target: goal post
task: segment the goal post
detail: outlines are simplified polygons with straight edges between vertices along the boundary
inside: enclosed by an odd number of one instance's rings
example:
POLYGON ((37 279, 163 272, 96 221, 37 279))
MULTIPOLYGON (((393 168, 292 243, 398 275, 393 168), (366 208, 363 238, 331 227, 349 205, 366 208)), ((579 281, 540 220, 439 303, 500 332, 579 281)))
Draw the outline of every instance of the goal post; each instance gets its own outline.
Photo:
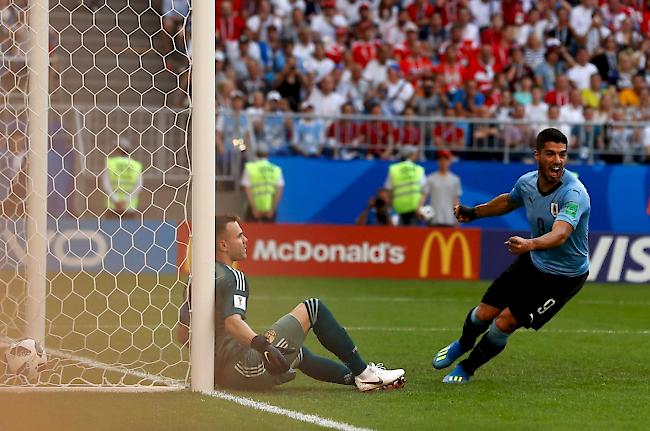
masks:
POLYGON ((215 42, 214 32, 215 12, 215 2, 210 1, 194 2, 195 13, 193 18, 194 36, 192 63, 193 84, 192 91, 192 153, 201 157, 193 157, 192 200, 192 297, 191 365, 191 386, 193 391, 206 392, 214 390, 214 323, 215 301, 214 278, 215 236, 215 204, 216 150, 213 139, 209 139, 215 131, 215 75, 214 64, 215 42))
POLYGON ((27 135, 29 142, 28 152, 27 209, 27 255, 26 272, 27 290, 25 318, 27 327, 24 335, 45 344, 45 310, 47 245, 47 157, 49 99, 49 54, 48 46, 49 24, 49 0, 30 0, 29 15, 29 43, 28 62, 29 66, 28 91, 27 135))
POLYGON ((215 110, 214 39, 215 2, 194 1, 186 11, 162 11, 154 1, 109 0, 30 0, 10 3, 0 28, 13 43, 0 68, 0 96, 4 102, 0 117, 0 389, 135 391, 187 389, 210 392, 214 384, 214 284, 215 148, 215 110), (13 341, 27 336, 43 343, 49 356, 47 366, 34 382, 8 374, 2 351, 13 341), (182 345, 177 336, 177 325, 190 277, 182 271, 189 246, 192 258, 192 326, 189 341, 182 345), (193 55, 187 44, 190 17, 193 55), (190 96, 190 70, 193 83, 190 96))

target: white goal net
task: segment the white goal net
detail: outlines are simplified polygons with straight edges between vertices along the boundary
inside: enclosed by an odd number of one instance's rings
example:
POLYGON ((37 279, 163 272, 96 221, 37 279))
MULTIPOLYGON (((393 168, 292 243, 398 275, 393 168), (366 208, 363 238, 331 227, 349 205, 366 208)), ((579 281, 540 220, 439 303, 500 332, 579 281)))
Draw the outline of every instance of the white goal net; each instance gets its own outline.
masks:
POLYGON ((50 360, 34 382, 7 373, 4 356, 0 354, 0 386, 30 385, 60 387, 185 387, 189 379, 189 351, 177 341, 176 326, 188 276, 178 270, 188 241, 190 175, 189 40, 189 10, 164 10, 164 2, 151 0, 49 0, 49 46, 32 45, 34 35, 42 35, 32 10, 48 1, 13 0, 0 2, 1 94, 4 107, 0 113, 0 344, 0 352, 12 341, 28 336, 39 339, 37 318, 44 317, 44 343, 50 360), (32 106, 32 94, 44 85, 36 82, 32 50, 37 50, 49 61, 48 123, 36 123, 43 115, 32 106), (47 158, 32 149, 37 124, 47 124, 47 158), (38 188, 36 169, 46 166, 47 191, 38 188), (47 211, 45 235, 39 232, 39 205, 47 211), (40 276, 45 280, 44 304, 34 292, 40 276), (34 234, 46 238, 47 252, 39 254, 34 234))

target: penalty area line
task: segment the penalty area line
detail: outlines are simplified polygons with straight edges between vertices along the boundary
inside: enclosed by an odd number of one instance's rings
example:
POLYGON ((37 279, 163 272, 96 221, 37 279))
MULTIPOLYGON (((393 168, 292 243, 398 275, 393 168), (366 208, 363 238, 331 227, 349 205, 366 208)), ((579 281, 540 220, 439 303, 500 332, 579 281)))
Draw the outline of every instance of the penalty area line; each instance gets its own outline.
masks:
POLYGON ((346 423, 340 422, 310 414, 306 414, 272 405, 267 403, 256 401, 248 398, 237 396, 221 391, 212 391, 206 393, 207 395, 235 403, 245 407, 264 412, 288 417, 295 420, 327 428, 343 431, 372 431, 371 429, 365 428, 360 428, 346 423))

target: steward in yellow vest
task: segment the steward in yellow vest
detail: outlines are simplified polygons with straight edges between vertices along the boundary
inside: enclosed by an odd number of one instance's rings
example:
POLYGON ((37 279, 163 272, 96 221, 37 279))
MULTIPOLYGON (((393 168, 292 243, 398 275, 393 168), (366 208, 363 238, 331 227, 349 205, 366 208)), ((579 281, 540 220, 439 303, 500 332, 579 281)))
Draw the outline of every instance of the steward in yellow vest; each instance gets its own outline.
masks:
POLYGON ((102 175, 102 180, 105 191, 107 195, 107 205, 111 215, 134 217, 136 216, 139 202, 139 193, 142 187, 142 173, 143 167, 142 163, 133 159, 129 156, 130 144, 123 138, 121 138, 117 147, 108 158, 106 168, 102 175))
POLYGON ((272 163, 267 159, 269 150, 267 146, 263 144, 259 144, 257 152, 258 160, 246 163, 242 177, 241 184, 244 188, 247 200, 246 220, 258 222, 274 222, 277 215, 277 207, 282 196, 284 185, 284 180, 282 169, 278 166, 272 163))
POLYGON ((418 209, 422 206, 424 198, 423 189, 425 178, 424 168, 413 162, 417 159, 418 153, 417 148, 413 146, 407 145, 401 150, 402 160, 389 166, 389 173, 385 187, 391 191, 391 205, 394 211, 399 215, 399 225, 416 225, 418 209))

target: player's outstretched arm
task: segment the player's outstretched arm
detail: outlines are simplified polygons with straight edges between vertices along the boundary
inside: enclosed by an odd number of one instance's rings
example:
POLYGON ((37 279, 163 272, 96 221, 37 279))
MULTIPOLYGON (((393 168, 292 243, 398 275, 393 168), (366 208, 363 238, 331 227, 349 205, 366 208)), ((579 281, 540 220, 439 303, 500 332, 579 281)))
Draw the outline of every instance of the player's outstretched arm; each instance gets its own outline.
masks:
POLYGON ((496 197, 489 202, 472 207, 461 205, 457 205, 454 209, 454 213, 458 221, 462 223, 467 223, 478 218, 498 216, 506 214, 517 208, 511 201, 507 192, 496 197))

